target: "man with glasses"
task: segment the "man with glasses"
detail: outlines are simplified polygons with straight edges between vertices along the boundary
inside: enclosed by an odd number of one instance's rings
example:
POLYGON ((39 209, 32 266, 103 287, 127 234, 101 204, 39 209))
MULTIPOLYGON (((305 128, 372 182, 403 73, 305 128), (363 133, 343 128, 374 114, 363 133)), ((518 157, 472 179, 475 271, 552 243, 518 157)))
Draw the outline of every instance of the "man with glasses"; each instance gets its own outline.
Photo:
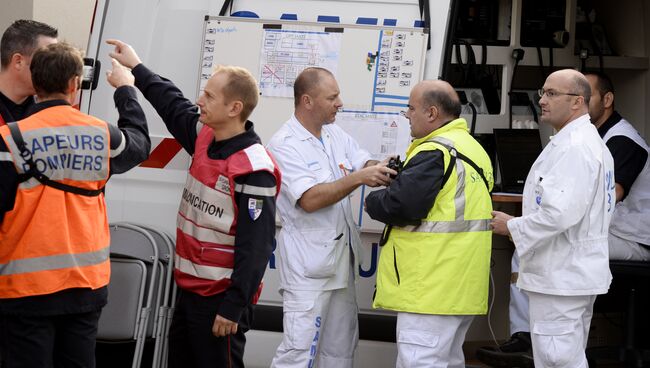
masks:
POLYGON ((474 316, 487 313, 488 284, 492 235, 489 226, 491 207, 490 191, 493 185, 493 171, 489 157, 479 143, 469 134, 466 121, 460 117, 461 105, 456 92, 447 82, 428 80, 417 84, 411 92, 406 116, 410 123, 413 140, 407 151, 404 167, 387 188, 370 193, 366 200, 366 210, 371 217, 389 225, 384 233, 385 243, 380 256, 377 274, 377 288, 373 306, 398 312, 396 337, 398 349, 397 367, 465 367, 462 345, 474 316))
POLYGON ((585 349, 596 295, 607 293, 611 279, 608 263, 608 229, 615 203, 614 163, 611 155, 589 118, 589 101, 592 94, 589 82, 582 74, 574 70, 567 69, 551 73, 540 92, 541 121, 552 126, 557 132, 532 166, 524 187, 522 216, 516 218, 494 210, 492 225, 494 233, 511 237, 521 262, 516 286, 525 291, 529 301, 529 322, 535 366, 587 367, 585 349))
MULTIPOLYGON (((650 229, 650 215, 647 208, 642 205, 649 195, 650 181, 647 144, 635 129, 614 108, 615 97, 613 83, 607 75, 599 72, 589 72, 585 74, 591 88, 591 97, 589 103, 589 112, 592 122, 605 142, 614 159, 615 171, 616 201, 617 205, 613 214, 608 234, 609 258, 619 260, 650 260, 650 235, 646 229, 650 229)), ((518 268, 518 258, 515 253, 513 257, 512 269, 515 276, 511 285, 509 314, 512 337, 498 347, 485 347, 478 349, 477 356, 482 362, 495 366, 517 366, 532 367, 533 361, 531 352, 528 313, 528 299, 524 293, 514 285, 518 268)), ((539 89, 540 97, 544 90, 539 89)))

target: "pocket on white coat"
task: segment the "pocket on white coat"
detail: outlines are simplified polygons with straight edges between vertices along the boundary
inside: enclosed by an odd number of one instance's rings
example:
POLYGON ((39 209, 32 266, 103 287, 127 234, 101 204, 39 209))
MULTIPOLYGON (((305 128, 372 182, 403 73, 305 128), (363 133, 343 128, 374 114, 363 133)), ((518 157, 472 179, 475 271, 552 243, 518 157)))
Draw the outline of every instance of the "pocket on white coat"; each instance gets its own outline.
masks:
POLYGON ((302 250, 302 257, 305 277, 318 279, 331 277, 335 275, 337 268, 336 260, 337 252, 337 248, 340 244, 345 242, 344 233, 336 234, 335 231, 327 230, 313 230, 301 232, 307 243, 302 250))
POLYGON ((532 331, 533 335, 533 343, 536 339, 538 342, 535 347, 534 354, 540 358, 546 367, 563 367, 570 363, 575 359, 576 355, 580 354, 582 349, 582 340, 578 331, 577 322, 572 320, 567 320, 563 321, 541 321, 535 322, 532 331))

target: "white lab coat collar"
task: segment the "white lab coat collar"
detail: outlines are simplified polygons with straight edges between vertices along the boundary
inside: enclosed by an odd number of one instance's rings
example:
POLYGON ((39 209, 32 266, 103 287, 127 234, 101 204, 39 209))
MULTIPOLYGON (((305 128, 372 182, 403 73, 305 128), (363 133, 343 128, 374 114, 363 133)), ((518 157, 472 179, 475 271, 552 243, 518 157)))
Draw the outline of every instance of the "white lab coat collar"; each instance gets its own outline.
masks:
POLYGON ((571 136, 571 132, 586 124, 592 124, 590 119, 589 114, 585 114, 571 121, 567 124, 558 132, 554 135, 550 137, 550 142, 554 146, 561 144, 560 140, 566 139, 571 136))
MULTIPOLYGON (((289 127, 297 138, 302 141, 311 139, 312 138, 317 140, 318 138, 316 137, 304 127, 294 114, 293 114, 291 118, 288 122, 289 127)), ((325 135, 324 134, 324 129, 321 130, 321 136, 325 135)))

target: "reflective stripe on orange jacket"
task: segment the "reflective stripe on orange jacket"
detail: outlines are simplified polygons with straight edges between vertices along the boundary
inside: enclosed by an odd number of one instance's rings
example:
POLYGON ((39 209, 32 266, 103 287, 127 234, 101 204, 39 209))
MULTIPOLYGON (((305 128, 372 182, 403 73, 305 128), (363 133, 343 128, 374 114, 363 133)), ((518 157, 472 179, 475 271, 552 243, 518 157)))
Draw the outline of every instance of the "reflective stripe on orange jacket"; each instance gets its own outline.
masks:
MULTIPOLYGON (((13 298, 49 294, 72 288, 98 288, 108 284, 110 274, 109 247, 110 242, 104 195, 91 197, 74 194, 44 185, 32 178, 19 184, 14 209, 6 214, 0 226, 0 298, 13 298)), ((67 105, 47 108, 19 122, 19 127, 38 169, 52 180, 81 188, 95 190, 104 187, 109 175, 110 139, 107 123, 82 113, 67 105)), ((9 148, 17 172, 22 175, 26 170, 26 166, 12 138, 7 126, 1 126, 0 134, 9 148)))

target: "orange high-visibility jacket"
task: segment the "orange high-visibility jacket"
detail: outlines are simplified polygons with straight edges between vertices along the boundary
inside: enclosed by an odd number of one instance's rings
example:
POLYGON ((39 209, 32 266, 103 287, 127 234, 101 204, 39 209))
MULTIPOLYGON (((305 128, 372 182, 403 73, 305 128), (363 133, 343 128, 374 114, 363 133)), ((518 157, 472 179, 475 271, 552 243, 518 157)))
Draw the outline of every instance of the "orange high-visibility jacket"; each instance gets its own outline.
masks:
MULTIPOLYGON (((44 185, 33 177, 19 184, 13 209, 6 213, 0 227, 0 298, 15 298, 49 294, 72 288, 86 288, 97 289, 108 284, 110 275, 109 246, 110 241, 104 195, 88 196, 68 192, 44 185)), ((23 120, 18 124, 27 148, 31 152, 38 171, 55 181, 83 189, 96 190, 103 188, 109 176, 110 138, 107 123, 85 114, 67 105, 46 108, 23 120)), ((7 126, 0 126, 0 134, 9 148, 11 157, 18 173, 23 175, 28 169, 7 126)))

